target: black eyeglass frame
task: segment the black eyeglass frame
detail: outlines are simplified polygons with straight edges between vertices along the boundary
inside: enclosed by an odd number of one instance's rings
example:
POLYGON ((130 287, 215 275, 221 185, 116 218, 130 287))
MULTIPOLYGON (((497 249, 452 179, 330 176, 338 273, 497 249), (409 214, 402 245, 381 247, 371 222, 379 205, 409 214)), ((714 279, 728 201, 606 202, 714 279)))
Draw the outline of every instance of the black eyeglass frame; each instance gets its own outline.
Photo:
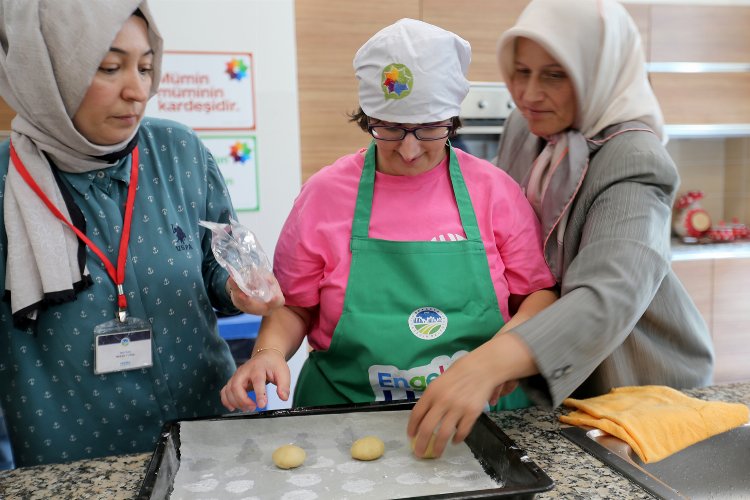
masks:
POLYGON ((367 129, 371 136, 376 139, 379 140, 395 142, 404 140, 409 133, 413 134, 417 140, 424 141, 432 141, 441 140, 449 137, 453 129, 453 124, 445 125, 428 125, 410 128, 396 125, 384 125, 376 124, 372 125, 368 124, 367 129), (388 139, 376 136, 373 130, 378 128, 399 129, 403 132, 400 138, 388 139), (446 132, 444 136, 433 138, 421 138, 418 134, 418 132, 424 129, 435 129, 437 128, 445 128, 446 132))

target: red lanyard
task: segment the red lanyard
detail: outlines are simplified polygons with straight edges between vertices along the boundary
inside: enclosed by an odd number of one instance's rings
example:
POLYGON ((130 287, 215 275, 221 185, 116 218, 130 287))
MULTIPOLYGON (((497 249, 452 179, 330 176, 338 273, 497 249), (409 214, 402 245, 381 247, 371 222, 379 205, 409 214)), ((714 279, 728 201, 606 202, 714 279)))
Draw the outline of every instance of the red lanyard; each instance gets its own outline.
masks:
POLYGON ((127 251, 131 228, 131 224, 139 171, 138 166, 139 153, 137 147, 132 151, 131 160, 131 172, 126 205, 123 230, 120 242, 116 269, 106 256, 87 236, 71 223, 49 199, 27 171, 11 143, 10 150, 12 162, 19 173, 29 186, 38 196, 55 216, 69 226, 75 233, 103 262, 108 274, 117 287, 118 301, 118 318, 123 322, 127 315, 127 301, 123 286, 125 278, 125 271, 127 260, 127 251))

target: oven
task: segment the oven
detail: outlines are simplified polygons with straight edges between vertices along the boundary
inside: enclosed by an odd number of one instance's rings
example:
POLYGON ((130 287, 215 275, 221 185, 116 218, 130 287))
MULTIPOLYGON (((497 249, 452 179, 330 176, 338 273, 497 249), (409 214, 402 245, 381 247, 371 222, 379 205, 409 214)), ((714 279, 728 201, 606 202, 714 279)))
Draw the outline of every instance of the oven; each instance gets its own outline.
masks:
POLYGON ((475 156, 489 160, 495 158, 503 128, 506 119, 515 106, 505 84, 498 82, 470 82, 470 91, 461 106, 460 117, 463 126, 458 130, 458 135, 454 141, 455 146, 475 156))

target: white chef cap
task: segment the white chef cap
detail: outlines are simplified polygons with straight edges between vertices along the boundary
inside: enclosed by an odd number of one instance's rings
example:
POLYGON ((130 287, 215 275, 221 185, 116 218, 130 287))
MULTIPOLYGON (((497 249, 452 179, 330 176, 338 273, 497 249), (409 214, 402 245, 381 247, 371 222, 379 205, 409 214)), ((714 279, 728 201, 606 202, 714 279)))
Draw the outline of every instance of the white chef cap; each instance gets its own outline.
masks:
POLYGON ((359 82, 359 96, 360 106, 366 115, 381 120, 399 123, 427 123, 441 121, 458 115, 461 103, 468 93, 469 85, 466 75, 471 58, 471 48, 468 42, 453 33, 433 25, 413 19, 404 18, 378 32, 357 51, 353 61, 355 75, 359 82))

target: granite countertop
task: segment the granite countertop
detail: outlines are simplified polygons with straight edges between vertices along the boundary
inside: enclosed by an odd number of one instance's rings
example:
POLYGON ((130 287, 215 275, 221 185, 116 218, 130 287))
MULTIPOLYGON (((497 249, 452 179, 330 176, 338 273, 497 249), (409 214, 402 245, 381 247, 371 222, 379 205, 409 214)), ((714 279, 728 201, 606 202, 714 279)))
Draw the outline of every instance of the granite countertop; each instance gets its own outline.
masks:
MULTIPOLYGON (((490 414, 492 418, 511 439, 556 482, 552 490, 536 495, 539 499, 562 498, 652 498, 644 490, 583 451, 559 433, 560 425, 558 419, 561 409, 550 412, 534 408, 490 414)), ((87 498, 106 499, 128 499, 137 496, 152 453, 144 453, 46 466, 37 466, 0 472, 0 498, 7 499, 87 498)), ((689 395, 709 400, 750 403, 750 382, 685 391, 689 395)))

